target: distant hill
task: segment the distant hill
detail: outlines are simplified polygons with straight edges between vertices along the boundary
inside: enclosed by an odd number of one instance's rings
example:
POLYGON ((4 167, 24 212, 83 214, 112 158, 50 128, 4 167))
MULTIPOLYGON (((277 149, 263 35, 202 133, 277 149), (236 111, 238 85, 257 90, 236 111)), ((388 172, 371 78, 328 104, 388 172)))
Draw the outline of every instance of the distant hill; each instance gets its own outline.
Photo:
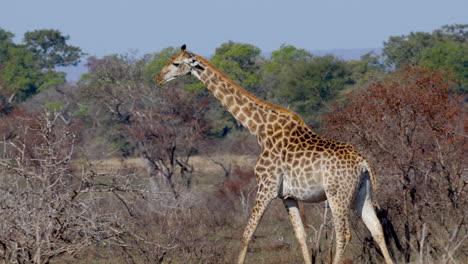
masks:
MULTIPOLYGON (((311 50, 310 52, 314 55, 318 56, 322 56, 330 54, 340 58, 344 60, 359 60, 361 56, 369 52, 374 51, 375 54, 380 55, 383 49, 379 48, 362 48, 360 49, 341 49, 319 50, 311 50)), ((76 66, 64 67, 60 67, 55 70, 62 71, 67 73, 67 81, 72 83, 77 82, 80 78, 82 74, 87 73, 87 69, 84 62, 82 62, 76 66)), ((270 53, 262 53, 261 55, 266 58, 270 58, 270 53)), ((208 58, 212 56, 206 56, 208 58)))

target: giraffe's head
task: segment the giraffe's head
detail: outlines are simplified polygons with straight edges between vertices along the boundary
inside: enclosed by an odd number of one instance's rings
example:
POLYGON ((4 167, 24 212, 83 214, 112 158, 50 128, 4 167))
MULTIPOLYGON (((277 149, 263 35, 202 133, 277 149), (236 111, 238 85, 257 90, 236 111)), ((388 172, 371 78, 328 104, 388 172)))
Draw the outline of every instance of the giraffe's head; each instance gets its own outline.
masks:
POLYGON ((181 52, 177 55, 172 58, 168 63, 159 73, 155 78, 155 82, 159 84, 164 84, 170 81, 179 77, 187 75, 192 74, 198 77, 198 71, 204 68, 200 64, 200 62, 195 55, 186 51, 186 45, 184 44, 181 48, 181 52))

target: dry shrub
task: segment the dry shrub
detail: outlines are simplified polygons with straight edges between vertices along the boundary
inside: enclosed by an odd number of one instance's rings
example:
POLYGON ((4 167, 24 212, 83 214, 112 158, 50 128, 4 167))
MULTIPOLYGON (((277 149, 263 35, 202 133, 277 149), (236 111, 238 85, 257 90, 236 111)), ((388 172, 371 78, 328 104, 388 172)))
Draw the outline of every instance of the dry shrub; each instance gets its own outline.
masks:
POLYGON ((72 257, 80 251, 97 244, 104 239, 112 238, 114 234, 112 227, 116 222, 115 214, 100 214, 95 211, 96 199, 80 199, 82 195, 87 192, 90 183, 95 175, 91 172, 83 170, 76 170, 72 165, 76 140, 76 123, 65 121, 60 113, 29 113, 19 110, 14 110, 9 116, 2 119, 0 129, 2 133, 0 168, 1 177, 0 192, 0 216, 2 220, 0 227, 0 259, 8 263, 48 263, 55 260, 72 257))
POLYGON ((7 263, 26 263, 73 262, 85 259, 93 262, 108 259, 130 263, 220 263, 224 257, 225 243, 216 243, 215 233, 228 223, 229 214, 224 213, 220 204, 208 203, 206 198, 190 190, 176 195, 166 185, 159 186, 154 176, 142 176, 136 168, 114 167, 107 171, 83 157, 77 158, 75 151, 78 129, 73 121, 67 123, 60 113, 29 113, 19 110, 2 119, 0 130, 2 134, 0 166, 0 216, 2 220, 0 227, 0 261, 7 263))
POLYGON ((146 161, 151 172, 156 177, 161 179, 160 184, 166 184, 176 196, 180 192, 191 188, 193 167, 190 162, 191 158, 208 128, 208 124, 202 118, 204 109, 207 103, 203 100, 197 100, 193 94, 189 94, 180 87, 172 87, 165 90, 161 91, 160 96, 161 100, 158 105, 134 110, 134 116, 128 125, 126 130, 136 147, 136 155, 140 156, 146 161))
POLYGON ((249 216, 253 202, 254 201, 257 188, 256 186, 254 170, 253 167, 242 167, 238 165, 234 165, 233 171, 231 175, 225 179, 221 186, 218 188, 217 193, 218 198, 224 200, 226 204, 231 204, 233 209, 239 209, 245 217, 249 216))

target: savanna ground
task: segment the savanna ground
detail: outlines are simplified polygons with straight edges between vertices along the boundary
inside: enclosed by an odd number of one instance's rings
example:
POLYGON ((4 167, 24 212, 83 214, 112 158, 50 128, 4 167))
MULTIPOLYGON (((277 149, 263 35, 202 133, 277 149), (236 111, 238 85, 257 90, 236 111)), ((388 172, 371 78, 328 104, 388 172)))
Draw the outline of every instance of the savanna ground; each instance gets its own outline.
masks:
MULTIPOLYGON (((190 191, 197 201, 197 212, 186 213, 180 212, 183 222, 198 221, 190 226, 191 230, 184 230, 189 234, 181 234, 192 237, 194 243, 198 243, 194 252, 185 252, 193 256, 193 260, 187 260, 185 254, 168 254, 161 263, 235 263, 240 248, 243 231, 247 223, 249 213, 255 197, 255 189, 253 177, 253 167, 257 156, 241 155, 217 155, 216 157, 202 156, 196 156, 192 158, 194 169, 194 189, 190 191), (229 168, 230 179, 223 178, 228 172, 217 164, 221 162, 229 168), (247 183, 244 191, 235 189, 240 182, 247 183), (240 192, 247 197, 244 201, 240 192), (241 179, 248 176, 248 180, 241 179), (203 253, 208 256, 202 258, 203 253)), ((286 211, 280 199, 275 199, 271 204, 256 232, 247 257, 247 263, 303 263, 303 257, 295 237, 286 211)), ((326 202, 318 204, 308 204, 304 206, 309 247, 317 250, 317 259, 321 259, 324 263, 333 252, 330 248, 333 243, 334 235, 331 220, 331 215, 326 202), (321 234, 318 242, 317 233, 321 234)), ((106 171, 121 167, 137 169, 140 173, 145 174, 147 169, 141 159, 110 159, 97 161, 99 171, 106 171)), ((348 246, 345 258, 364 261, 363 249, 369 241, 370 234, 360 234, 353 231, 353 238, 348 246)), ((106 251, 105 246, 97 249, 81 260, 76 263, 128 263, 124 257, 115 257, 111 259, 102 259, 96 256, 106 251)), ((352 227, 361 229, 365 228, 357 217, 353 217, 352 227)), ((183 251, 176 246, 169 251, 183 251)), ((170 228, 166 234, 170 237, 170 228)), ((367 250, 372 250, 370 246, 367 250)))

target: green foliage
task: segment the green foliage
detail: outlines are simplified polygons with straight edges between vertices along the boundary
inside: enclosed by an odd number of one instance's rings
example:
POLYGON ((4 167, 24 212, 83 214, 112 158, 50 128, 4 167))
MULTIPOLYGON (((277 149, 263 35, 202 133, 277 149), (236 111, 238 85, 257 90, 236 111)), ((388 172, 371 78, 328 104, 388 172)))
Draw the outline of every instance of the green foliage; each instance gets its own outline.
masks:
POLYGON ((303 49, 298 49, 291 45, 286 45, 282 44, 280 49, 272 52, 270 62, 265 65, 265 71, 275 74, 282 70, 283 66, 287 65, 291 65, 295 63, 302 62, 312 59, 312 54, 303 49))
POLYGON ((74 113, 74 116, 84 116, 88 113, 89 107, 85 106, 83 106, 74 113))
POLYGON ((319 108, 321 101, 328 101, 334 97, 346 86, 354 83, 351 77, 352 73, 347 69, 346 62, 330 55, 320 57, 315 57, 308 62, 298 63, 292 66, 292 73, 295 77, 289 76, 283 80, 283 84, 276 91, 277 96, 287 100, 291 107, 300 113, 306 114, 310 110, 319 108))
MULTIPOLYGON (((5 29, 0 28, 0 46, 10 45, 13 44, 13 40, 14 34, 13 34, 10 32, 3 30, 5 29)), ((0 64, 2 61, 1 52, 0 55, 0 64)))
POLYGON ((42 91, 50 87, 60 85, 65 83, 65 76, 66 74, 62 72, 57 72, 50 70, 44 71, 41 79, 43 79, 43 83, 38 87, 37 91, 42 91))
POLYGON ((383 74, 385 69, 384 65, 380 61, 380 57, 375 55, 374 55, 373 51, 369 52, 369 53, 362 55, 360 60, 347 61, 347 66, 352 73, 352 77, 357 85, 365 86, 368 83, 374 80, 383 74))
POLYGON ((460 92, 466 92, 468 84, 467 77, 467 64, 468 32, 467 33, 468 24, 463 25, 451 25, 443 26, 441 29, 435 30, 431 33, 419 32, 413 32, 406 36, 391 36, 388 41, 384 43, 383 55, 385 55, 387 66, 399 68, 405 65, 414 65, 419 64, 434 69, 451 70, 455 72, 454 77, 460 81, 458 87, 454 87, 460 92))
POLYGON ((290 45, 283 45, 277 50, 272 52, 271 59, 264 64, 262 87, 266 91, 268 100, 291 109, 303 117, 306 122, 318 125, 320 121, 320 117, 324 110, 324 104, 337 99, 339 95, 352 88, 356 84, 364 84, 376 76, 382 74, 384 66, 380 63, 380 58, 371 52, 362 56, 361 60, 351 61, 345 61, 331 55, 321 56, 315 56, 303 49, 299 49, 290 45))
POLYGON ((25 47, 32 52, 37 58, 38 67, 42 69, 52 69, 58 66, 68 66, 73 65, 75 66, 79 63, 80 59, 84 54, 79 47, 73 46, 66 44, 70 37, 68 36, 63 36, 61 32, 57 30, 47 29, 49 30, 37 30, 25 33, 24 38, 25 47))
POLYGON ((384 42, 384 47, 383 52, 386 57, 387 66, 399 68, 405 65, 413 65, 419 62, 422 50, 426 48, 431 47, 435 44, 434 36, 429 33, 423 32, 413 32, 406 36, 391 36, 388 41, 384 42))
POLYGON ((35 62, 34 56, 28 51, 15 45, 6 45, 1 47, 2 51, 2 67, 0 70, 0 78, 7 87, 4 88, 18 93, 18 97, 23 99, 35 93, 41 82, 41 78, 42 72, 32 66, 35 62))
POLYGON ((287 45, 282 45, 279 50, 273 52, 270 60, 264 66, 264 72, 263 85, 268 93, 268 99, 274 102, 289 108, 295 111, 304 118, 306 122, 316 122, 319 112, 322 107, 324 102, 334 99, 345 87, 355 83, 354 71, 365 71, 368 62, 363 62, 352 67, 346 62, 333 56, 329 55, 321 57, 313 55, 302 49, 298 49, 293 46, 287 45))
POLYGON ((65 83, 65 73, 52 71, 52 70, 43 71, 35 66, 37 62, 33 54, 21 46, 13 45, 9 45, 3 48, 4 59, 0 73, 0 78, 5 84, 5 88, 17 93, 20 100, 23 100, 39 91, 46 89, 48 87, 65 83))
POLYGON ((460 81, 458 85, 458 92, 463 93, 468 92, 468 47, 467 43, 453 42, 442 42, 437 44, 433 47, 429 48, 423 50, 421 56, 420 64, 427 67, 432 70, 441 69, 447 69, 453 72, 453 77, 460 81))
MULTIPOLYGON (((25 37, 30 43, 23 45, 13 43, 12 39, 15 35, 2 29, 0 29, 0 81, 3 85, 0 87, 2 91, 0 92, 2 96, 14 97, 18 101, 23 101, 32 95, 49 87, 65 83, 65 73, 53 71, 51 68, 44 70, 44 58, 39 56, 32 48, 34 43, 31 38, 35 35, 31 33, 26 33, 25 37)), ((47 54, 53 55, 55 47, 48 47, 49 51, 47 54)), ((65 65, 63 62, 54 66, 65 65)), ((38 33, 43 31, 34 31, 38 33)))
POLYGON ((217 47, 216 52, 211 61, 216 67, 230 78, 245 88, 251 90, 256 88, 259 84, 262 76, 259 74, 261 57, 260 56, 261 49, 249 44, 236 43, 232 41, 228 42, 223 44, 218 49, 217 47))

